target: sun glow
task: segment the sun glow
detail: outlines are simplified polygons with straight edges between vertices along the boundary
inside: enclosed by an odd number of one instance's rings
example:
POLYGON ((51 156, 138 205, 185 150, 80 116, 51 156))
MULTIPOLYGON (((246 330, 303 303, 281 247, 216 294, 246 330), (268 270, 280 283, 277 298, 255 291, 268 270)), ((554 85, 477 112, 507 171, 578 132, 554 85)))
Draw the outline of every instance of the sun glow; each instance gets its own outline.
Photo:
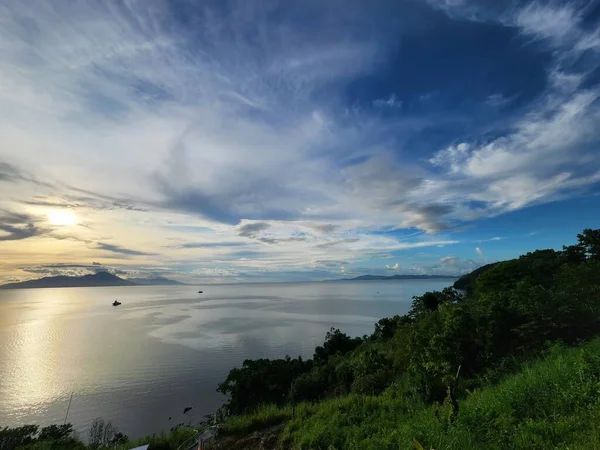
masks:
POLYGON ((62 210, 50 210, 47 215, 50 224, 58 226, 66 226, 75 224, 77 221, 77 217, 72 213, 68 211, 62 210))

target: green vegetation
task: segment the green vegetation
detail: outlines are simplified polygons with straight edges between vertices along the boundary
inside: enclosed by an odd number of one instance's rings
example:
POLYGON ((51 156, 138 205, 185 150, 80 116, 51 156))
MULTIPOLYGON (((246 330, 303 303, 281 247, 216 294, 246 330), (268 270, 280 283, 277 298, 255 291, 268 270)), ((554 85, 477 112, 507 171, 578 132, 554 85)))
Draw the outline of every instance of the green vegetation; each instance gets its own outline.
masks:
POLYGON ((467 293, 463 296, 452 288, 415 297, 409 314, 379 320, 372 335, 352 339, 339 330, 331 330, 311 360, 292 359, 245 361, 241 369, 234 369, 218 389, 230 398, 224 408, 231 416, 224 424, 223 431, 240 435, 280 422, 286 422, 281 444, 286 448, 344 449, 349 448, 563 448, 589 448, 597 437, 596 426, 592 423, 600 412, 600 341, 594 341, 578 350, 567 349, 600 334, 600 230, 587 230, 578 236, 578 243, 561 251, 539 250, 516 259, 487 266, 464 278, 461 285, 467 293), (295 405, 295 417, 290 420, 290 405, 295 405))
POLYGON ((37 425, 29 425, 13 428, 0 428, 0 450, 125 450, 145 444, 150 444, 150 450, 177 450, 180 445, 197 434, 197 431, 187 428, 176 428, 170 433, 149 436, 130 442, 126 436, 116 430, 109 422, 105 422, 101 419, 96 419, 91 427, 87 443, 82 442, 75 434, 71 424, 61 425, 53 425, 39 429, 37 425))
POLYGON ((496 265, 500 263, 496 262, 482 266, 475 270, 461 277, 453 283, 453 287, 458 290, 467 292, 468 293, 472 293, 474 290, 476 281, 479 276, 485 272, 491 269, 496 265))
POLYGON ((524 365, 520 371, 494 386, 467 392, 461 402, 456 421, 451 421, 452 407, 448 402, 426 406, 417 398, 405 394, 401 388, 392 387, 379 396, 350 395, 298 408, 297 417, 288 423, 283 435, 284 447, 335 449, 384 449, 415 448, 415 440, 425 449, 541 449, 558 448, 581 449, 600 448, 600 338, 579 349, 567 349, 556 346, 551 349, 545 359, 535 363, 524 365))

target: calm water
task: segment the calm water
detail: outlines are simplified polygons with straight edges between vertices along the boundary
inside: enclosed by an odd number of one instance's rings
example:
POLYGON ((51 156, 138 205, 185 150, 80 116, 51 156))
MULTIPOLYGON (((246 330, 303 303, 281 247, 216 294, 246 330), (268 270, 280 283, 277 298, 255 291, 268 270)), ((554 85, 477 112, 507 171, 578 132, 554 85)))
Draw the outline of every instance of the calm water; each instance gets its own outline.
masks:
POLYGON ((193 286, 173 287, 124 287, 12 290, 0 291, 0 426, 13 426, 28 423, 48 424, 63 422, 71 392, 75 392, 69 416, 80 436, 86 438, 91 420, 98 417, 111 420, 120 430, 133 437, 167 429, 180 422, 197 421, 220 406, 224 398, 214 390, 232 367, 239 366, 245 358, 297 356, 310 357, 316 345, 321 344, 328 329, 334 326, 353 336, 372 333, 373 325, 379 318, 407 312, 413 295, 451 285, 451 280, 231 285, 206 286, 202 295, 193 286), (185 417, 182 413, 184 406, 195 407, 185 417), (110 304, 117 297, 123 304, 115 308, 110 304))

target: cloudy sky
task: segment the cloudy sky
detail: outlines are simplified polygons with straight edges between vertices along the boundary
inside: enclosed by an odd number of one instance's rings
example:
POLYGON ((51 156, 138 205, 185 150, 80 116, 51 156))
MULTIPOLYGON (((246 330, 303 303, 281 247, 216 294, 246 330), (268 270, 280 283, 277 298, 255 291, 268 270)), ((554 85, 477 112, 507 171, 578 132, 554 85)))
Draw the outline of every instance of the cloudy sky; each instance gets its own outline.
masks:
POLYGON ((364 274, 424 273, 457 275, 490 261, 514 257, 526 251, 571 243, 579 230, 600 224, 600 2, 519 2, 452 0, 203 1, 185 0, 35 1, 7 0, 0 3, 0 282, 60 274, 81 274, 109 268, 124 276, 166 276, 183 281, 220 282, 327 279, 364 274))

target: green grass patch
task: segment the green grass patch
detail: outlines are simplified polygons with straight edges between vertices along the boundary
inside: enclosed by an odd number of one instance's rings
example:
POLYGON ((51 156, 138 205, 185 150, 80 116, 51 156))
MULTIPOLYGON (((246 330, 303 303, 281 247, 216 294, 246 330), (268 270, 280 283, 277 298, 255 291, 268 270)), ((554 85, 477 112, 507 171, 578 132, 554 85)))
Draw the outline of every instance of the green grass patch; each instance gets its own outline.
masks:
POLYGON ((292 411, 291 407, 277 407, 276 405, 270 404, 257 408, 254 412, 250 414, 229 417, 221 429, 222 434, 239 435, 244 435, 260 429, 279 424, 291 419, 292 415, 292 411))
POLYGON ((381 395, 372 397, 351 395, 309 405, 299 405, 296 419, 287 423, 283 436, 283 446, 287 448, 308 449, 415 449, 415 440, 426 449, 565 449, 583 449, 600 448, 600 338, 579 348, 567 349, 556 347, 542 360, 524 366, 520 372, 505 379, 495 386, 484 388, 468 394, 461 401, 457 421, 451 424, 449 405, 424 406, 411 398, 399 394, 390 389, 381 395))

